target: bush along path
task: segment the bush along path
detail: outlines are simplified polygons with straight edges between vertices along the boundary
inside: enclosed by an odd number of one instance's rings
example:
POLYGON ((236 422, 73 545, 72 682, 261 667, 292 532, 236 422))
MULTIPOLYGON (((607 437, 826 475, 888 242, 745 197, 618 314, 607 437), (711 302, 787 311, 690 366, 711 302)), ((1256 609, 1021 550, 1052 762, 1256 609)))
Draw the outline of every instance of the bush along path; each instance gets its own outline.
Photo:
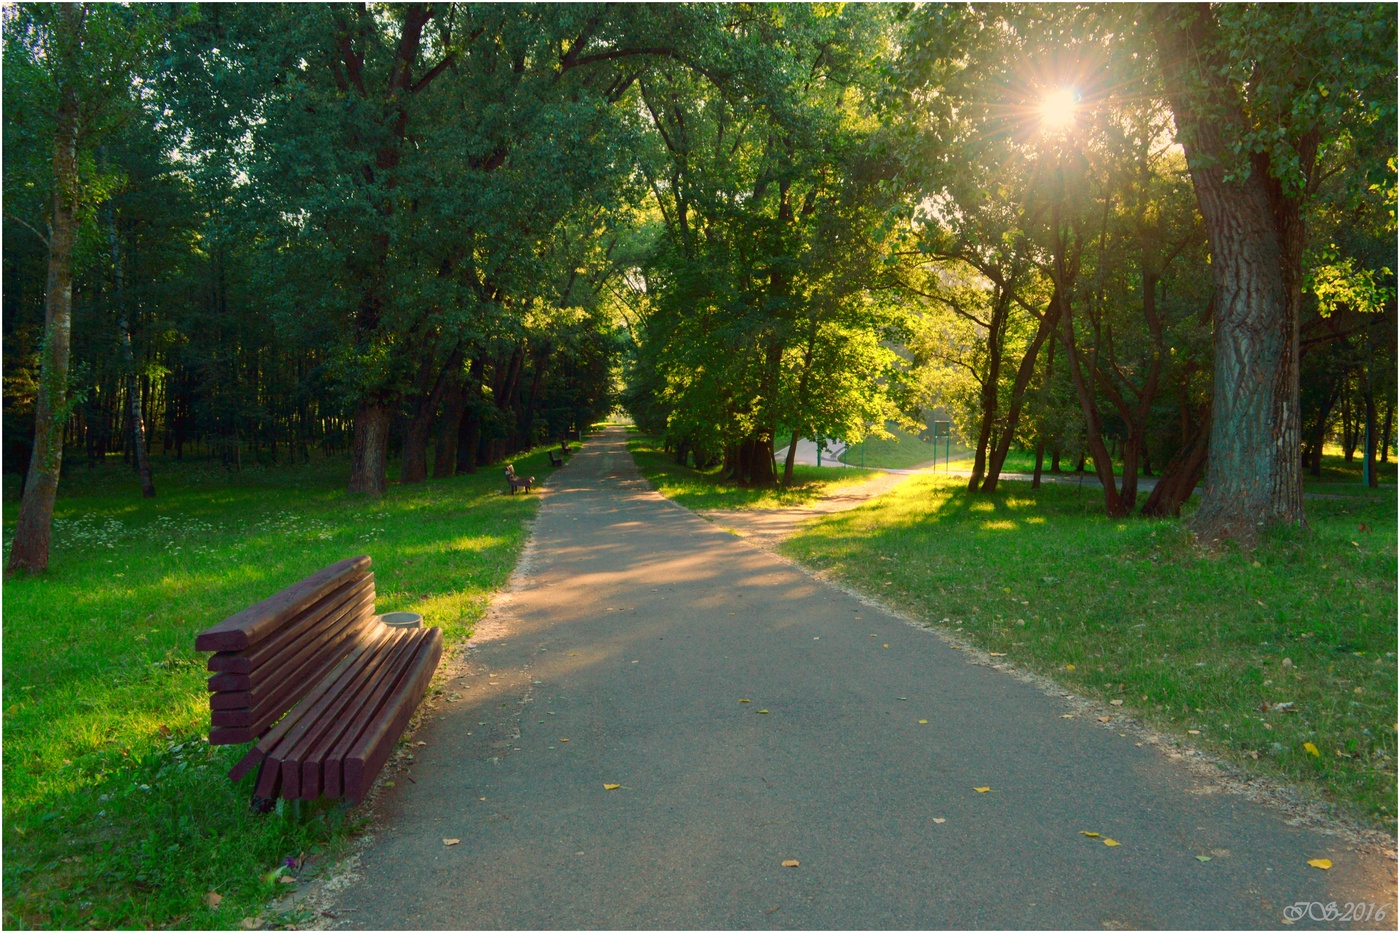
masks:
POLYGON ((822 582, 659 497, 637 473, 618 429, 594 440, 558 480, 536 523, 529 567, 438 714, 419 731, 413 783, 399 782, 381 805, 387 822, 361 855, 364 881, 347 889, 335 911, 342 925, 367 928, 587 928, 1279 927, 1294 903, 1386 900, 1394 863, 1227 793, 1124 734, 1028 683, 968 661, 947 643, 822 582))

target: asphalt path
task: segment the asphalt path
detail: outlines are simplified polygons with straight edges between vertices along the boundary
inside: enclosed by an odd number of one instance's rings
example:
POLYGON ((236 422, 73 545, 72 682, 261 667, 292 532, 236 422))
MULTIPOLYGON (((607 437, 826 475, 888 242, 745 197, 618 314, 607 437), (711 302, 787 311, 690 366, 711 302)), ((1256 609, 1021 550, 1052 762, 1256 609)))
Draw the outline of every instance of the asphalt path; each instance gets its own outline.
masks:
POLYGON ((363 878, 339 895, 333 912, 342 927, 546 929, 1277 928, 1288 904, 1370 900, 1392 889, 1395 862, 1349 848, 1343 838, 1288 824, 1283 814, 1227 792, 1088 716, 1066 719, 1066 701, 1007 674, 973 663, 940 639, 857 600, 656 495, 638 475, 620 429, 609 429, 553 476, 534 530, 528 567, 448 689, 449 699, 416 734, 413 765, 380 800, 380 826, 362 856, 363 878), (1306 864, 1319 857, 1334 863, 1326 872, 1306 864))

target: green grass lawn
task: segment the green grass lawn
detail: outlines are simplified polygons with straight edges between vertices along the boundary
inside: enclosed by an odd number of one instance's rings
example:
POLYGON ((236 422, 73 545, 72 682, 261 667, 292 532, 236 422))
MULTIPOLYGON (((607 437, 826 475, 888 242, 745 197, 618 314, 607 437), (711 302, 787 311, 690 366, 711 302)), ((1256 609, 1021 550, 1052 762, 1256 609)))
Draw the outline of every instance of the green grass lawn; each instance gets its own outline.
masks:
POLYGON ((871 471, 841 467, 818 467, 795 465, 793 485, 770 488, 745 488, 723 481, 718 467, 703 471, 676 464, 672 456, 663 451, 660 440, 637 433, 629 435, 628 447, 639 469, 657 491, 684 506, 695 510, 772 508, 799 505, 830 494, 834 490, 868 480, 873 475, 871 471))
POLYGON ((1124 712, 1236 762, 1313 788, 1347 812, 1396 832, 1396 495, 1308 501, 1309 532, 1272 534, 1252 553, 1201 554, 1177 522, 1166 520, 1106 520, 1098 493, 1062 486, 1008 485, 992 496, 968 496, 957 478, 919 476, 865 507, 823 518, 784 544, 783 551, 929 623, 939 624, 1027 669, 1042 672, 1084 695, 1124 701, 1124 712), (1288 703, 1294 712, 1260 712, 1260 705, 1288 703))
MULTIPOLYGON (((863 441, 848 447, 840 459, 847 464, 872 468, 905 469, 938 460, 941 465, 945 452, 944 442, 940 440, 936 443, 923 441, 917 436, 895 426, 888 426, 887 430, 894 436, 888 439, 870 437, 863 441)), ((968 455, 967 448, 954 439, 948 446, 948 455, 953 462, 968 455)))
MULTIPOLYGON (((413 610, 443 629, 449 643, 467 636, 514 565, 539 498, 506 495, 498 468, 408 487, 393 485, 379 501, 345 495, 346 460, 277 468, 247 467, 237 475, 204 463, 157 464, 158 499, 142 501, 135 477, 119 464, 74 469, 64 477, 54 523, 53 558, 48 574, 7 580, 3 608, 4 926, 236 928, 272 895, 288 889, 268 876, 285 858, 328 851, 353 830, 358 811, 326 802, 262 816, 249 812, 253 775, 234 786, 225 775, 246 747, 209 747, 206 656, 192 648, 196 632, 336 560, 363 553, 373 557, 378 611, 413 610), (209 891, 223 896, 217 911, 203 905, 209 891)), ((551 468, 542 448, 515 461, 520 472, 547 478, 551 468)), ((17 513, 14 483, 6 485, 4 532, 8 544, 17 513)))

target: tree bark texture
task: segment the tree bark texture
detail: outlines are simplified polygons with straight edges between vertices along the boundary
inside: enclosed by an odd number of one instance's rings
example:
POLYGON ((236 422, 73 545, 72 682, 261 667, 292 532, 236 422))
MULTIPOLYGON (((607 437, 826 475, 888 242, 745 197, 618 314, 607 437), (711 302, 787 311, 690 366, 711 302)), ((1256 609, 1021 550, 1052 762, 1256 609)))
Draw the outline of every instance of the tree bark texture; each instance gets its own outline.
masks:
MULTIPOLYGON (((79 188, 77 158, 79 123, 79 104, 75 87, 67 83, 60 87, 53 152, 54 200, 50 227, 45 309, 45 333, 39 386, 35 406, 35 437, 17 523, 6 571, 42 572, 48 567, 52 519, 62 461, 64 429, 68 414, 67 386, 69 374, 72 303, 72 253, 78 226, 79 188)), ((82 10, 80 4, 64 3, 57 19, 57 46, 69 61, 58 66, 77 67, 82 38, 82 10)))
POLYGON ((348 489, 351 494, 383 495, 387 486, 387 449, 389 429, 392 413, 389 405, 379 400, 362 400, 356 410, 351 456, 351 471, 348 489))
POLYGON ((1203 541, 1235 540, 1249 545, 1262 525, 1304 523, 1301 477, 1298 332, 1298 301, 1288 297, 1301 286, 1285 263, 1301 245, 1301 220, 1276 193, 1271 206, 1267 166, 1255 165, 1244 180, 1227 178, 1232 141, 1243 135, 1244 113, 1237 93, 1221 75, 1220 45, 1212 9, 1205 4, 1161 6, 1154 23, 1166 84, 1209 240, 1215 289, 1214 369, 1210 449, 1201 506, 1193 518, 1193 529, 1203 541), (1287 257, 1280 233, 1288 239, 1287 257))

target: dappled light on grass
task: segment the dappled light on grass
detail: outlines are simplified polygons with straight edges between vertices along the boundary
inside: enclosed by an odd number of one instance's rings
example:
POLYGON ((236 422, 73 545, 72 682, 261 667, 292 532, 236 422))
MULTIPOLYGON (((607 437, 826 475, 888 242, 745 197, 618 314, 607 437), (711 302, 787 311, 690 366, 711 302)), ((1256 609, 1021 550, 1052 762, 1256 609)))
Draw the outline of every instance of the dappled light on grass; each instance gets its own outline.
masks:
POLYGON ((1028 495, 1023 484, 989 497, 968 495, 957 478, 919 477, 868 505, 808 524, 781 550, 914 615, 949 629, 1018 665, 1049 673, 1074 690, 1123 703, 1122 710, 1250 767, 1262 767, 1304 783, 1394 832, 1396 744, 1396 504, 1394 498, 1310 501, 1308 532, 1271 532, 1254 554, 1201 552, 1179 522, 1138 518, 1110 522, 1102 517, 1100 498, 1071 486, 1048 486, 1028 495))

